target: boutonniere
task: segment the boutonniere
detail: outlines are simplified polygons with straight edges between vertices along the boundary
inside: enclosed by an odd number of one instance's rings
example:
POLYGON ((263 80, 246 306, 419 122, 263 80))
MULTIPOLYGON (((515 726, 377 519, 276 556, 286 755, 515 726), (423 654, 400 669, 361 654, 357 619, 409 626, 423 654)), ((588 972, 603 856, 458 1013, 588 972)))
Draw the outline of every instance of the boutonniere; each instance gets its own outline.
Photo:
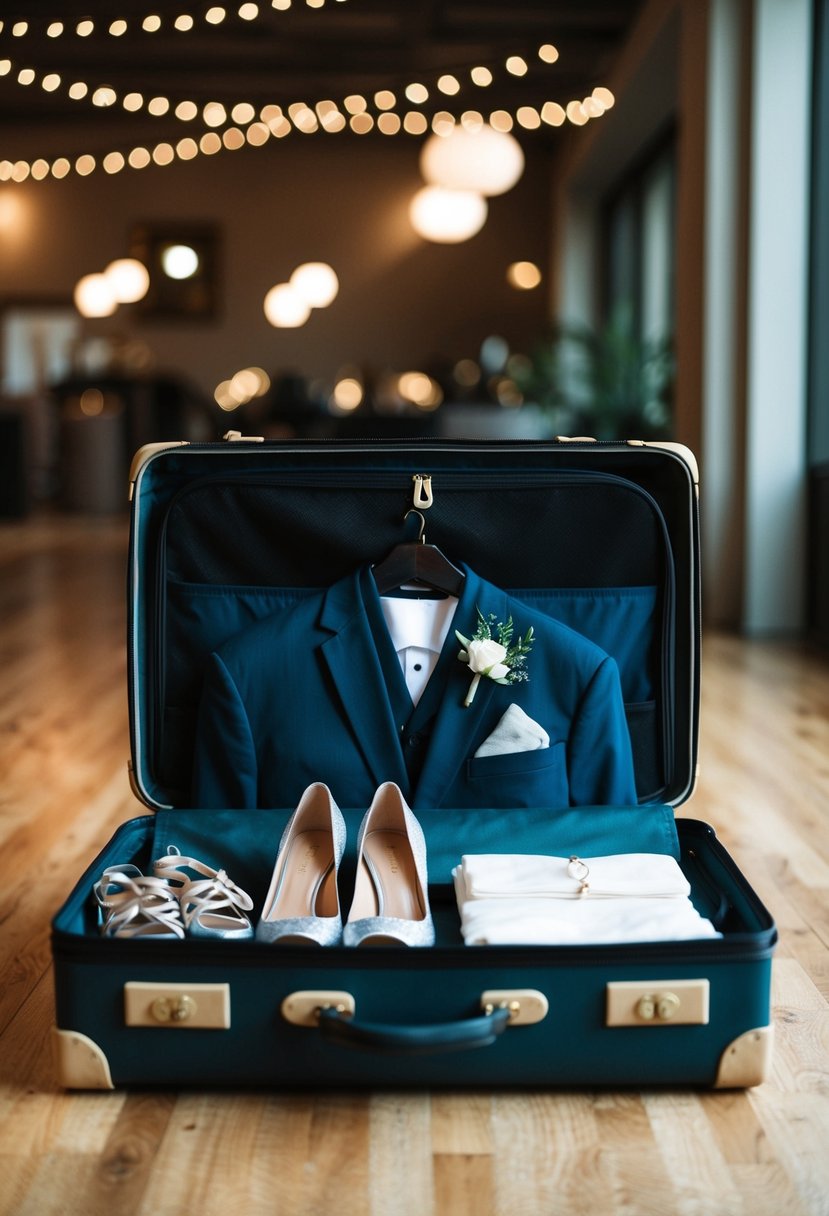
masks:
POLYGON ((466 638, 456 629, 455 634, 463 648, 458 655, 459 660, 467 665, 473 676, 464 704, 467 708, 471 704, 483 675, 499 684, 510 684, 528 681, 529 677, 525 669, 527 656, 531 651, 534 639, 531 625, 525 635, 513 642, 514 628, 511 616, 505 623, 496 621, 494 613, 485 618, 478 608, 478 625, 471 639, 466 638))

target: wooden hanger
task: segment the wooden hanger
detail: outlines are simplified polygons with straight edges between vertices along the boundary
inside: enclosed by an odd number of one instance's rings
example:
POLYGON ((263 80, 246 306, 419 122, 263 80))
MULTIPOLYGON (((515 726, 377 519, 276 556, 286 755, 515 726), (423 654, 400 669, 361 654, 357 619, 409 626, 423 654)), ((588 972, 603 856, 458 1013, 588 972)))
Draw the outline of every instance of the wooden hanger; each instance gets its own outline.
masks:
POLYGON ((455 597, 459 596, 465 581, 465 574, 449 560, 438 547, 425 541, 425 518, 418 510, 410 509, 406 514, 405 519, 414 514, 420 519, 420 530, 417 540, 396 545, 381 562, 373 566, 372 571, 380 595, 413 582, 424 584, 432 589, 455 597))

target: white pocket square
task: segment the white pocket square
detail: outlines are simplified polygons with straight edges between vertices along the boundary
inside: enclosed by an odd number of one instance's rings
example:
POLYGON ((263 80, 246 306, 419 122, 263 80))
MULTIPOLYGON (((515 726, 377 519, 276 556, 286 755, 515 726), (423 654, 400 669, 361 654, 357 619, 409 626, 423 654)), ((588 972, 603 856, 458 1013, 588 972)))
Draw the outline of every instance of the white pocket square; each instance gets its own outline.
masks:
POLYGON ((550 741, 548 733, 516 704, 511 703, 495 728, 474 753, 475 758, 530 751, 548 748, 550 741))

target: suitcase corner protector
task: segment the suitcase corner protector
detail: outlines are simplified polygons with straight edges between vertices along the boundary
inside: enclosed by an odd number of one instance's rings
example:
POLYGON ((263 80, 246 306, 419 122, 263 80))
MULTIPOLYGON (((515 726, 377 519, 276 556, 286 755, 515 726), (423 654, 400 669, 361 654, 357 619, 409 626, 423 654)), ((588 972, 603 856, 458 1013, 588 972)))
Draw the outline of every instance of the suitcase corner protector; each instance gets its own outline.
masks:
POLYGON ((89 1037, 79 1032, 53 1027, 53 1046, 58 1084, 65 1088, 111 1090, 115 1088, 111 1076, 108 1060, 101 1048, 89 1037))
POLYGON ((730 1088, 749 1088, 760 1084, 767 1079, 770 1069, 773 1041, 773 1025, 768 1025, 747 1031, 736 1038, 721 1055, 716 1079, 713 1087, 717 1089, 730 1088))

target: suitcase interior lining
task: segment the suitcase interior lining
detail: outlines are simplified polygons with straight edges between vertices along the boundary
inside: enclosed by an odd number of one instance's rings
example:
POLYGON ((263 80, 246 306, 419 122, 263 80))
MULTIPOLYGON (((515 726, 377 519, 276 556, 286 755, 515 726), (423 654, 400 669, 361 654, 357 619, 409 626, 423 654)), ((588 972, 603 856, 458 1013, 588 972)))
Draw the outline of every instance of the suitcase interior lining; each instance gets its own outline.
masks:
MULTIPOLYGON (((349 469, 340 476, 305 468, 268 475, 210 476, 188 484, 170 498, 160 527, 153 609, 149 767, 164 803, 188 806, 192 750, 203 663, 213 649, 251 623, 383 556, 403 536, 402 519, 411 503, 411 474, 349 469)), ((659 801, 672 781, 674 722, 668 708, 674 700, 675 569, 664 518, 652 495, 630 481, 598 473, 509 471, 502 469, 435 475, 435 506, 426 514, 428 540, 439 545, 450 559, 466 561, 478 573, 590 638, 615 658, 620 670, 641 801, 659 801)))

